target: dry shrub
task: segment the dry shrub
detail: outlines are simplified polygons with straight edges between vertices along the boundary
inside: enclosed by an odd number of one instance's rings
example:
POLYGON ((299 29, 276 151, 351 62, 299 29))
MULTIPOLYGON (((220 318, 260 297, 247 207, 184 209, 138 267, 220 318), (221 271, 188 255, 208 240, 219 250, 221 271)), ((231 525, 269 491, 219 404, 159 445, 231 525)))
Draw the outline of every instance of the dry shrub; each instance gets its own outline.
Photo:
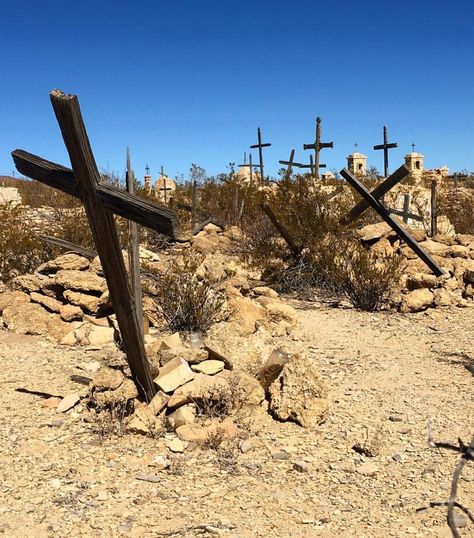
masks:
POLYGON ((474 188, 467 188, 454 183, 448 183, 440 189, 438 200, 438 214, 447 216, 457 233, 468 234, 474 234, 474 188))
POLYGON ((22 206, 13 206, 8 204, 0 206, 0 280, 4 281, 8 281, 18 275, 32 272, 42 263, 48 260, 59 252, 56 249, 41 242, 32 231, 32 223, 29 221, 26 209, 22 206))
POLYGON ((291 255, 288 247, 268 220, 263 217, 250 220, 244 228, 247 259, 262 270, 263 279, 269 280, 283 292, 296 292, 304 298, 315 288, 332 296, 347 297, 355 307, 366 310, 376 310, 386 301, 400 276, 400 261, 392 256, 380 262, 354 238, 352 228, 339 225, 340 218, 347 213, 354 202, 352 195, 342 193, 335 197, 330 197, 325 189, 314 187, 302 177, 297 177, 296 181, 284 179, 266 199, 280 222, 290 233, 299 249, 300 255, 296 257, 291 255))
POLYGON ((172 331, 205 331, 216 321, 223 310, 225 302, 224 296, 214 290, 214 283, 205 276, 198 275, 198 270, 204 260, 204 256, 191 251, 185 253, 182 258, 172 260, 166 272, 160 274, 152 269, 148 273, 152 281, 145 284, 147 290, 155 299, 162 311, 163 316, 172 331))

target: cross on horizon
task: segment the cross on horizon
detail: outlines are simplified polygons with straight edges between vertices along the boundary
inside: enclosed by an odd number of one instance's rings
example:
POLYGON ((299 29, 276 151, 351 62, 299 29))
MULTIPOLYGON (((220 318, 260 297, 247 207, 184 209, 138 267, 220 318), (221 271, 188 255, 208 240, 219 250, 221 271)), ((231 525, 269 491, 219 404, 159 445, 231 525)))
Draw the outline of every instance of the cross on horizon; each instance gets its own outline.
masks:
POLYGON ((412 148, 412 152, 415 152, 415 146, 417 146, 413 143, 411 144, 412 148))
POLYGON ((387 178, 388 176, 388 150, 399 147, 397 143, 388 143, 388 131, 386 125, 383 128, 383 144, 373 146, 373 150, 384 150, 384 177, 387 178))
MULTIPOLYGON (((312 173, 315 175, 316 179, 319 179, 319 168, 323 168, 327 165, 320 165, 320 150, 327 148, 333 148, 333 142, 321 142, 321 125, 322 121, 319 115, 316 119, 316 133, 315 142, 311 144, 304 144, 303 147, 304 150, 309 150, 314 149, 314 165, 310 165, 312 173)), ((311 164, 312 159, 313 155, 310 155, 310 162, 311 164)))
POLYGON ((150 168, 148 164, 147 164, 145 168, 146 175, 149 175, 150 173, 150 168))
POLYGON ((263 152, 263 148, 266 147, 270 147, 272 143, 262 143, 261 131, 260 127, 258 127, 257 132, 257 137, 258 143, 250 146, 251 149, 255 149, 258 148, 259 152, 259 163, 261 178, 261 183, 263 186, 264 180, 264 173, 263 152))
POLYGON ((164 194, 164 201, 166 205, 168 203, 167 196, 167 191, 171 191, 174 190, 170 187, 166 187, 166 182, 167 176, 165 175, 164 168, 162 165, 160 168, 160 174, 161 178, 163 181, 163 187, 159 188, 159 191, 162 191, 164 194))
POLYGON ((244 162, 244 164, 237 165, 241 168, 249 168, 250 172, 250 183, 252 183, 253 179, 253 168, 258 166, 260 165, 254 164, 252 162, 252 155, 253 154, 249 153, 249 163, 244 162))

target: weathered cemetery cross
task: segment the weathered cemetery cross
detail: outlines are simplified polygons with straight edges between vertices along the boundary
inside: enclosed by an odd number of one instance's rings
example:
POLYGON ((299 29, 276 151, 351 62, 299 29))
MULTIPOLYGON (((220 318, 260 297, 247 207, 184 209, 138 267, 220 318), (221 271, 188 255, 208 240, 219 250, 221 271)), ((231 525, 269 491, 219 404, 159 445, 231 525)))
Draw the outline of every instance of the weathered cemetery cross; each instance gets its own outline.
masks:
POLYGON ((287 169, 285 173, 284 179, 287 180, 291 177, 293 166, 295 165, 294 161, 295 149, 292 149, 290 155, 289 159, 288 161, 280 160, 278 164, 287 165, 287 169))
MULTIPOLYGON (((315 175, 315 165, 312 154, 310 154, 310 163, 308 164, 294 163, 294 167, 295 166, 302 169, 309 169, 311 174, 315 175)), ((318 167, 318 169, 322 168, 326 168, 326 164, 320 163, 318 167)))
POLYGON ((161 166, 160 171, 161 178, 163 179, 163 188, 162 186, 159 190, 163 192, 164 192, 164 201, 166 205, 168 203, 167 198, 167 191, 171 191, 174 190, 170 187, 167 187, 166 182, 166 177, 163 166, 161 166))
POLYGON ((117 319, 125 351, 133 378, 142 397, 150 401, 156 392, 145 350, 141 327, 134 307, 130 285, 127 275, 114 221, 114 213, 171 237, 175 237, 176 216, 172 211, 133 196, 125 191, 100 183, 100 177, 84 124, 77 97, 54 90, 50 95, 51 100, 71 162, 73 170, 69 169, 20 150, 16 150, 12 153, 17 169, 23 174, 81 199, 86 212, 107 283, 110 296, 117 319))
POLYGON ((244 157, 244 164, 238 165, 240 168, 244 168, 248 167, 250 172, 250 183, 252 183, 253 175, 253 168, 259 165, 253 165, 252 162, 252 155, 253 154, 249 153, 249 161, 248 165, 245 161, 246 160, 244 157))
POLYGON ((397 143, 388 143, 388 131, 386 125, 383 128, 383 144, 379 145, 376 145, 372 148, 375 150, 384 150, 384 177, 387 178, 388 176, 388 150, 398 147, 397 143))
POLYGON ((347 224, 358 218, 367 208, 372 207, 382 218, 397 234, 418 256, 433 272, 437 276, 442 276, 444 272, 427 252, 424 251, 410 234, 396 221, 391 217, 390 212, 383 204, 380 200, 390 189, 410 173, 407 167, 404 165, 371 192, 369 192, 363 184, 346 169, 341 170, 341 174, 358 193, 363 198, 348 214, 345 218, 341 219, 341 224, 347 224))
POLYGON ((321 118, 317 116, 316 123, 316 135, 315 142, 311 144, 304 144, 303 146, 304 150, 309 150, 314 149, 315 155, 314 165, 311 170, 314 174, 317 180, 319 178, 319 167, 324 167, 326 165, 320 166, 320 153, 321 149, 328 148, 333 148, 333 142, 329 142, 327 143, 321 142, 321 118))
POLYGON ((270 147, 272 143, 262 143, 261 131, 260 127, 258 127, 257 134, 258 143, 250 146, 251 149, 258 148, 259 152, 259 163, 261 179, 261 183, 263 186, 264 180, 264 173, 263 152, 263 148, 266 147, 270 147))
POLYGON ((404 193, 404 201, 403 210, 394 209, 389 207, 388 210, 391 214, 395 214, 402 217, 404 222, 408 223, 409 218, 416 221, 422 222, 424 221, 424 217, 420 215, 416 214, 410 212, 411 197, 409 193, 404 193))

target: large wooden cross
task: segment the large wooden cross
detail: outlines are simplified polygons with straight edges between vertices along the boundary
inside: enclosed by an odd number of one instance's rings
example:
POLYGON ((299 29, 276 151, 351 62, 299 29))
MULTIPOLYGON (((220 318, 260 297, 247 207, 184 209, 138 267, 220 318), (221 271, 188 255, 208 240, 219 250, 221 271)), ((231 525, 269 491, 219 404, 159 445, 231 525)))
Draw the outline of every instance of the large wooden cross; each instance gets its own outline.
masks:
POLYGON ((388 157, 389 149, 397 148, 398 147, 397 143, 388 143, 388 131, 385 125, 383 128, 383 144, 373 146, 373 150, 384 150, 384 177, 387 178, 388 176, 388 157))
POLYGON ((315 155, 314 165, 311 169, 312 173, 315 175, 316 179, 319 179, 319 168, 325 166, 320 166, 320 151, 325 148, 333 148, 333 142, 321 142, 321 118, 317 116, 316 123, 316 135, 315 142, 311 144, 304 144, 303 146, 304 150, 309 150, 314 149, 315 155))
POLYGON ((77 97, 55 90, 50 94, 52 104, 72 165, 72 170, 17 149, 12 153, 17 169, 24 175, 79 198, 83 203, 107 283, 110 296, 117 319, 125 351, 132 375, 141 397, 149 401, 155 395, 156 391, 145 349, 141 325, 138 319, 114 221, 114 213, 171 237, 175 238, 177 219, 175 213, 150 202, 136 197, 124 191, 100 183, 100 177, 83 120, 77 97))
POLYGON ((395 220, 391 217, 390 210, 386 208, 380 200, 390 189, 410 173, 407 167, 404 165, 371 192, 354 176, 346 169, 341 170, 341 174, 363 199, 341 220, 341 224, 346 224, 356 219, 368 208, 372 207, 380 216, 417 255, 433 272, 437 276, 442 276, 444 272, 427 252, 425 252, 411 235, 395 220))
POLYGON ((261 129, 258 126, 257 135, 257 140, 258 140, 257 144, 249 146, 252 149, 258 148, 259 152, 259 163, 261 179, 260 180, 262 186, 264 183, 264 171, 263 152, 263 148, 266 147, 270 147, 272 143, 262 143, 261 129))

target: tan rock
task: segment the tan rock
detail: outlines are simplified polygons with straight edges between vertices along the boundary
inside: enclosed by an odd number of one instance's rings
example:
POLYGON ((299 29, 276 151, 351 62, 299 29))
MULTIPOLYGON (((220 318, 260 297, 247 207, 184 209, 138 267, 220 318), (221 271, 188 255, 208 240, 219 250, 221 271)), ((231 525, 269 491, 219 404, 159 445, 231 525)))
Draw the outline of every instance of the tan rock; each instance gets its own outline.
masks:
POLYGON ((204 227, 203 231, 209 234, 215 233, 219 234, 223 231, 221 227, 216 225, 212 223, 209 223, 204 227))
POLYGON ((49 310, 49 311, 58 313, 63 305, 60 301, 51 297, 46 296, 36 292, 31 292, 30 295, 31 301, 40 304, 49 310))
POLYGON ((67 411, 74 407, 80 401, 80 397, 78 393, 74 393, 68 395, 63 398, 57 407, 56 410, 58 413, 62 413, 67 411))
POLYGON ((260 296, 264 296, 270 298, 276 298, 280 295, 274 290, 268 287, 264 286, 258 286, 253 288, 252 287, 252 292, 257 295, 260 296))
POLYGON ((468 234, 457 234, 455 237, 456 242, 461 245, 467 247, 471 247, 469 246, 474 245, 474 235, 468 234))
POLYGON ((215 360, 205 360, 197 364, 192 365, 191 367, 193 371, 201 373, 208 375, 214 375, 218 373, 223 370, 225 365, 223 361, 215 360))
POLYGON ((98 407, 111 407, 119 405, 124 405, 129 400, 136 398, 138 394, 135 384, 131 379, 125 379, 117 389, 103 392, 93 392, 91 399, 98 407))
POLYGON ((277 323, 281 321, 286 321, 292 326, 296 326, 297 322, 297 313, 295 309, 289 305, 282 302, 273 302, 266 305, 266 309, 269 317, 271 321, 277 323))
POLYGON ((84 315, 82 309, 77 306, 66 304, 68 305, 62 305, 59 311, 60 317, 65 321, 69 322, 78 320, 82 320, 84 315))
POLYGON ((28 275, 23 275, 15 277, 12 282, 12 285, 14 289, 22 291, 29 293, 34 292, 40 292, 42 285, 42 280, 35 275, 31 274, 26 274, 28 275))
POLYGON ((436 276, 432 274, 420 273, 415 273, 411 274, 408 274, 406 284, 407 289, 412 290, 423 288, 435 288, 438 284, 438 280, 436 276))
POLYGON ((394 255, 394 249, 389 241, 385 236, 378 241, 372 245, 370 249, 376 257, 381 257, 383 258, 394 255))
POLYGON ((102 391, 109 390, 114 390, 120 387, 120 386, 124 380, 124 375, 120 370, 114 369, 107 367, 102 367, 95 373, 93 377, 90 385, 92 390, 102 391))
POLYGON ((218 421, 217 419, 212 420, 209 425, 191 424, 183 425, 176 429, 176 432, 181 439, 199 444, 211 443, 214 445, 219 445, 224 441, 236 438, 238 434, 238 429, 236 425, 231 419, 227 418, 222 421, 218 421))
POLYGON ((56 397, 49 397, 41 402, 41 406, 47 408, 52 409, 56 409, 61 401, 63 399, 56 397))
POLYGON ((452 298, 450 292, 443 288, 441 288, 439 289, 434 290, 434 302, 435 306, 439 307, 440 306, 450 306, 452 303, 452 298))
POLYGON ((167 441, 166 444, 170 451, 174 453, 183 453, 187 447, 188 443, 183 441, 183 440, 178 438, 174 438, 167 441))
POLYGON ((181 426, 188 424, 193 424, 196 419, 196 409, 194 404, 188 404, 190 405, 185 405, 179 408, 171 414, 167 416, 167 422, 169 426, 172 430, 175 430, 181 426))
POLYGON ((81 308, 86 311, 94 314, 98 312, 102 304, 100 298, 91 294, 83 293, 76 291, 69 290, 65 290, 63 293, 64 298, 72 304, 81 308))
POLYGON ((14 303, 3 310, 3 322, 9 330, 22 334, 39 335, 44 335, 48 334, 48 322, 51 315, 42 308, 39 304, 33 303, 23 303, 19 305, 14 303))
POLYGON ((229 306, 231 313, 231 317, 238 327, 241 335, 248 336, 256 331, 256 322, 263 322, 266 318, 266 309, 250 300, 251 299, 244 297, 234 296, 229 299, 229 306))
POLYGON ((432 238, 432 240, 439 243, 443 243, 445 245, 450 246, 455 244, 455 236, 448 234, 444 233, 440 233, 438 234, 432 238))
POLYGON ((55 314, 50 314, 47 323, 47 334, 48 334, 58 341, 60 341, 69 333, 71 329, 71 325, 61 319, 59 315, 55 314))
POLYGON ((183 359, 177 357, 169 362, 161 368, 158 376, 154 380, 155 384, 162 390, 167 393, 173 392, 179 387, 194 379, 195 375, 190 368, 187 362, 183 359))
POLYGON ((88 335, 88 339, 90 344, 100 346, 109 344, 113 344, 115 341, 115 329, 112 327, 106 327, 94 326, 88 335))
POLYGON ((18 308, 30 302, 30 298, 29 295, 21 291, 7 291, 0 294, 0 315, 7 307, 12 306, 18 308))
POLYGON ((383 221, 381 222, 367 225, 356 231, 360 239, 365 242, 372 242, 376 241, 392 232, 392 228, 386 223, 383 221))
POLYGON ((200 233, 193 237, 191 241, 193 248, 198 252, 205 254, 213 254, 216 250, 216 242, 212 240, 208 234, 204 232, 200 232, 200 233))
POLYGON ((468 258, 469 256, 469 251, 467 247, 460 245, 454 245, 449 248, 449 254, 451 257, 468 258))
POLYGON ((431 238, 427 240, 419 243, 419 246, 428 252, 428 253, 442 257, 448 256, 450 250, 446 244, 432 240, 431 238))
POLYGON ((298 353, 294 353, 278 378, 270 387, 268 391, 270 398, 270 412, 280 420, 291 421, 295 422, 306 428, 314 428, 326 419, 328 412, 327 390, 324 382, 316 369, 306 356, 298 353))
POLYGON ((59 270, 81 270, 83 271, 89 269, 90 263, 88 259, 78 254, 72 253, 67 253, 57 257, 53 260, 47 262, 40 266, 37 271, 41 273, 46 273, 55 272, 59 270))
POLYGON ((60 340, 60 344, 62 345, 69 346, 73 346, 79 343, 76 337, 75 330, 71 330, 60 340))
POLYGON ((403 296, 403 301, 402 306, 409 312, 418 312, 426 309, 434 304, 434 294, 426 288, 422 288, 413 291, 403 296))
POLYGON ((168 403, 168 407, 172 408, 186 404, 198 400, 207 399, 209 400, 222 398, 222 395, 228 392, 230 385, 227 377, 220 374, 213 376, 207 376, 203 374, 196 374, 193 380, 177 389, 171 397, 168 403))
POLYGON ((165 408, 169 401, 170 397, 163 392, 159 390, 150 402, 149 401, 148 407, 153 413, 155 416, 159 414, 165 408))
POLYGON ((424 230, 420 228, 409 228, 409 232, 415 241, 420 242, 425 241, 427 237, 425 230, 424 230))
POLYGON ((55 280, 56 284, 68 290, 73 290, 91 292, 98 292, 103 293, 106 289, 106 284, 105 280, 94 273, 89 271, 71 270, 60 270, 56 273, 55 280))
POLYGON ((163 420, 157 418, 153 412, 149 407, 141 405, 137 405, 135 411, 132 416, 131 416, 127 425, 127 430, 137 434, 148 435, 150 434, 155 435, 164 431, 164 425, 163 420))

